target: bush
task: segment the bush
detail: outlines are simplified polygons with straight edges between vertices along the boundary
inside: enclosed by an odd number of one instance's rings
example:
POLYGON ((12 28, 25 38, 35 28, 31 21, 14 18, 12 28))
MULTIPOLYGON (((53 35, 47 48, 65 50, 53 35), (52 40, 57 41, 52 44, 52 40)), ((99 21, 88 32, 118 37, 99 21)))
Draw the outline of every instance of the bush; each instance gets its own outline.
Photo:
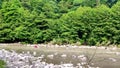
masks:
POLYGON ((96 45, 98 43, 105 43, 109 42, 112 44, 120 44, 120 19, 120 2, 116 2, 118 1, 107 3, 110 1, 105 0, 101 0, 99 3, 99 5, 97 5, 96 0, 71 0, 30 0, 26 1, 22 0, 14 0, 10 1, 2 0, 2 2, 0 2, 0 43, 23 42, 21 43, 47 43, 51 41, 52 42, 59 44, 70 44, 78 42, 82 44, 92 45, 96 45), (113 4, 114 2, 114 6, 113 4))
POLYGON ((5 68, 6 63, 4 61, 0 60, 0 68, 5 68))

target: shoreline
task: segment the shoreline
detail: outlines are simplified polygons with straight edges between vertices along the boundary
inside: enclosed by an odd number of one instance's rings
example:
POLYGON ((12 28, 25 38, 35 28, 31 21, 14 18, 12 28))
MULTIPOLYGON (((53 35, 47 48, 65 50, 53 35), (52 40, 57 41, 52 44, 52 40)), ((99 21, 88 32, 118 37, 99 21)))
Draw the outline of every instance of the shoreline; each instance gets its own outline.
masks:
POLYGON ((40 46, 45 47, 53 47, 57 48, 57 47, 70 48, 91 48, 95 49, 96 48, 100 49, 113 48, 113 50, 116 49, 120 49, 120 48, 115 45, 114 47, 113 45, 107 46, 96 46, 82 45, 78 45, 80 46, 73 44, 68 44, 64 45, 52 44, 28 44, 14 43, 0 43, 0 47, 1 46, 5 45, 4 46, 10 45, 8 46, 12 45, 13 47, 13 45, 18 46, 33 46, 31 47, 35 46, 42 47, 40 46))

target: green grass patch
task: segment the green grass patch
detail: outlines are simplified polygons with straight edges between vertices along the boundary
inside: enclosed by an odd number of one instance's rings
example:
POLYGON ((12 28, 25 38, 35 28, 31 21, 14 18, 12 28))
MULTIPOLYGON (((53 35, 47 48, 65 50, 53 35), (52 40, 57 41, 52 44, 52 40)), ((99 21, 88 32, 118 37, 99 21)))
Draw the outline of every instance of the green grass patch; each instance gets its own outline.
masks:
POLYGON ((0 68, 5 68, 6 64, 3 60, 0 60, 0 68))

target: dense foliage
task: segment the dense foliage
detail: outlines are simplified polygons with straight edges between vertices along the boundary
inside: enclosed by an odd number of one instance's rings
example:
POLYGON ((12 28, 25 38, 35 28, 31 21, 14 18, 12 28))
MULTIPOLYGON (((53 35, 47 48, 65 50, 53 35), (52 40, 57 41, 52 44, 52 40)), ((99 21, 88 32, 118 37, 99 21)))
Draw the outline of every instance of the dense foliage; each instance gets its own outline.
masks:
POLYGON ((0 68, 5 68, 6 63, 4 61, 0 60, 0 68))
POLYGON ((43 43, 50 42, 59 44, 70 43, 74 43, 78 42, 82 44, 93 45, 100 43, 104 45, 105 44, 120 44, 120 4, 119 0, 0 0, 0 42, 3 43, 19 42, 32 43, 43 43))

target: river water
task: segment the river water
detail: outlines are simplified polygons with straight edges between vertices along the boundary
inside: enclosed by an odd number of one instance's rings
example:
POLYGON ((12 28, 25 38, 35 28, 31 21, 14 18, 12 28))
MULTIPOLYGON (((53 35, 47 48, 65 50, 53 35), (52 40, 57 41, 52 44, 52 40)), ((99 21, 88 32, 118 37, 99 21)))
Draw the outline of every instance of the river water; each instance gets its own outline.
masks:
POLYGON ((36 57, 40 56, 44 56, 45 57, 41 60, 46 62, 49 63, 56 64, 60 65, 59 64, 67 63, 71 63, 75 66, 79 63, 81 62, 79 58, 79 56, 84 55, 89 59, 87 60, 91 60, 90 63, 90 65, 94 67, 107 68, 120 68, 120 49, 109 48, 105 49, 104 47, 102 48, 103 47, 98 48, 94 47, 80 47, 76 46, 72 47, 52 47, 54 46, 47 47, 41 46, 37 48, 34 48, 34 46, 10 46, 6 45, 8 46, 3 45, 5 46, 0 46, 0 49, 6 49, 12 51, 10 50, 14 50, 19 53, 26 53, 30 52, 30 54, 32 54, 36 56, 36 57))

